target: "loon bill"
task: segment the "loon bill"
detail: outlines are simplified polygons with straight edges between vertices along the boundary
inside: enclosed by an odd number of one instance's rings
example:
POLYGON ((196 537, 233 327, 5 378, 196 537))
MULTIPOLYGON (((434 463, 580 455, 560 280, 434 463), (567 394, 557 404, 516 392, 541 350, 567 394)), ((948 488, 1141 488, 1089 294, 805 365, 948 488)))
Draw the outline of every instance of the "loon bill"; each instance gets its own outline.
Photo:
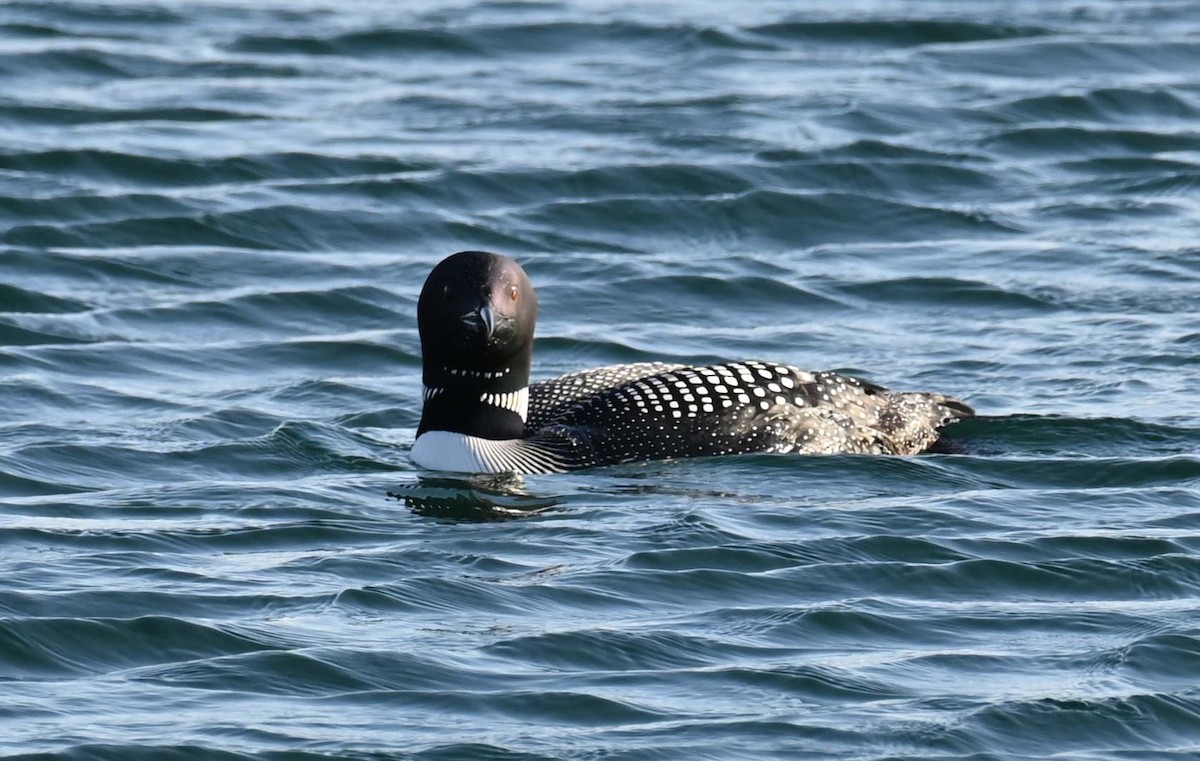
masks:
POLYGON ((651 362, 608 366, 529 384, 538 299, 524 270, 510 258, 486 252, 467 250, 444 259, 429 274, 418 300, 418 320, 423 362, 424 406, 411 456, 415 464, 433 470, 479 473, 545 473, 648 460, 762 452, 814 454, 915 454, 926 450, 938 439, 940 427, 975 415, 968 405, 942 394, 892 391, 872 383, 830 372, 813 372, 767 361, 747 360, 700 367, 651 362))

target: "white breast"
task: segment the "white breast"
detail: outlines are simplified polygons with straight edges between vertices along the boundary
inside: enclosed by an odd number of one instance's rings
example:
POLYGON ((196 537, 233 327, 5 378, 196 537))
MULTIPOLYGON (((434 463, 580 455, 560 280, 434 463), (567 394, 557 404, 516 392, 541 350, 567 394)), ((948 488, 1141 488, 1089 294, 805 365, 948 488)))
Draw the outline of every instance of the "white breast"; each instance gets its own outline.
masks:
POLYGON ((502 440, 485 439, 460 433, 443 431, 428 431, 417 437, 410 454, 411 460, 420 467, 433 470, 468 473, 537 473, 562 472, 566 470, 564 463, 551 452, 522 439, 502 440))
POLYGON ((474 473, 497 472, 488 467, 480 456, 480 439, 460 433, 441 431, 428 431, 417 438, 411 452, 411 460, 420 467, 435 470, 474 473))

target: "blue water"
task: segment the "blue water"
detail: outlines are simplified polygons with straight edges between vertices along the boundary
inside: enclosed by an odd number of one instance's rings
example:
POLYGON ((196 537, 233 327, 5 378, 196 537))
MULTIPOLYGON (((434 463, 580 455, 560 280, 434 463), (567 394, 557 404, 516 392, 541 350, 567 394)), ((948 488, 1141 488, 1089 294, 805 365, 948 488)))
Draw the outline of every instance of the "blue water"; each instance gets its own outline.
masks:
POLYGON ((56 759, 990 759, 1184 760, 1200 753, 1200 3, 1164 0, 1052 2, 419 2, 13 1, 0 5, 0 755, 56 759), (433 263, 465 247, 514 255, 540 290, 537 378, 616 361, 766 358, 964 398, 985 416, 952 429, 953 453, 906 458, 760 456, 658 463, 521 479, 438 479, 407 462, 421 401, 415 296, 433 263))

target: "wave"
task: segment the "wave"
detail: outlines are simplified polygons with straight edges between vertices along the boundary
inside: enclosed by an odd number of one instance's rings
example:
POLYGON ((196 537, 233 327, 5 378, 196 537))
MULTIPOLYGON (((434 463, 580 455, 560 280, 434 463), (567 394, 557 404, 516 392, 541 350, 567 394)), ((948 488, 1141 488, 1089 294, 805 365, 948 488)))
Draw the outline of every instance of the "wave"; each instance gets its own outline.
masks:
POLYGON ((301 75, 300 71, 292 67, 245 61, 185 62, 159 55, 82 47, 73 49, 52 49, 0 53, 0 75, 13 78, 85 81, 95 84, 119 79, 134 81, 149 78, 202 78, 215 76, 257 78, 295 78, 301 75))
POLYGON ((430 164, 408 162, 383 156, 343 156, 296 151, 197 158, 165 157, 98 149, 65 150, 63 149, 0 153, 0 169, 31 173, 41 173, 107 182, 127 182, 139 188, 156 187, 199 186, 216 184, 249 183, 284 177, 295 179, 317 179, 367 174, 399 174, 430 169, 430 164))
POLYGON ((847 284, 834 287, 837 292, 863 299, 873 304, 881 303, 941 305, 958 305, 988 309, 1041 312, 1055 311, 1061 306, 1043 298, 987 283, 968 281, 945 277, 909 277, 847 284))
MULTIPOLYGON (((1030 753, 1051 753, 1065 742, 1081 750, 1089 749, 1099 752, 1119 752, 1145 748, 1147 743, 1169 749, 1188 743, 1200 719, 1200 699, 1190 694, 1159 694, 1134 694, 1095 699, 1060 696, 1024 700, 1018 699, 980 708, 970 717, 966 727, 981 734, 994 744, 1018 743, 1030 753)), ((1167 758, 1174 754, 1167 749, 1167 758)))
POLYGON ((989 147, 1014 155, 1025 156, 1049 156, 1066 159, 1107 156, 1139 156, 1163 152, 1179 152, 1194 151, 1200 148, 1200 137, 1185 133, 1176 134, 1123 129, 1093 129, 1071 126, 1053 127, 1027 127, 1004 132, 988 141, 989 147))
POLYGON ((231 52, 305 56, 349 55, 384 55, 396 57, 435 53, 450 56, 477 55, 483 52, 460 32, 427 29, 372 29, 325 36, 244 35, 228 44, 225 48, 231 52))
POLYGON ((590 49, 613 46, 661 51, 666 48, 730 50, 760 50, 772 48, 764 39, 756 39, 752 28, 749 34, 699 26, 646 24, 620 20, 605 22, 583 21, 534 22, 519 24, 457 24, 452 27, 372 28, 327 35, 244 35, 226 46, 230 52, 303 56, 338 56, 403 58, 414 55, 469 57, 493 57, 519 55, 579 54, 590 49))
POLYGON ((115 108, 38 105, 14 101, 0 104, 0 122, 15 125, 37 124, 51 126, 69 124, 103 124, 172 122, 197 123, 254 120, 271 118, 270 114, 261 111, 239 110, 188 106, 132 108, 115 108))
POLYGON ((0 650, 3 654, 0 666, 6 674, 42 678, 106 672, 164 662, 185 661, 201 658, 217 658, 271 648, 242 635, 231 633, 209 625, 194 623, 167 616, 144 616, 130 620, 110 619, 86 619, 24 618, 0 622, 0 650))
POLYGON ((1200 429, 1186 424, 1176 425, 1125 418, 1073 418, 1051 415, 1044 416, 1015 415, 965 422, 956 426, 954 435, 977 440, 981 452, 1035 458, 1039 456, 1053 457, 1071 453, 1095 457, 1128 458, 1132 464, 1146 457, 1160 457, 1169 462, 1172 457, 1183 456, 1178 465, 1183 468, 1187 455, 1194 453, 1196 441, 1200 439, 1200 429))
POLYGON ((927 45, 947 45, 985 41, 1018 40, 1050 34, 1049 30, 1042 27, 984 23, 946 19, 883 18, 879 19, 812 21, 795 20, 747 27, 746 32, 796 43, 834 45, 850 44, 903 47, 927 45))
POLYGON ((796 247, 881 240, 923 240, 940 237, 1007 235, 1016 231, 1009 225, 987 213, 901 203, 881 198, 841 192, 803 193, 757 190, 730 198, 648 202, 638 198, 546 203, 524 215, 529 221, 553 228, 568 227, 585 236, 602 231, 619 240, 635 235, 643 241, 652 234, 677 246, 699 243, 705 247, 796 247))
POLYGON ((1021 122, 1067 121, 1077 123, 1110 124, 1151 119, 1168 120, 1192 120, 1200 111, 1196 104, 1169 90, 1159 89, 1144 90, 1121 87, 1096 88, 1083 94, 1059 93, 1019 98, 989 109, 993 113, 1021 122))
POLYGON ((1200 46, 1190 39, 1170 38, 1150 41, 1132 37, 1113 36, 1109 39, 1092 39, 1086 45, 1063 35, 1025 40, 1005 40, 922 50, 917 54, 959 75, 970 74, 994 77, 1051 79, 1065 72, 1087 72, 1092 75, 1104 74, 1117 77, 1156 75, 1174 76, 1184 71, 1195 71, 1200 57, 1200 46))

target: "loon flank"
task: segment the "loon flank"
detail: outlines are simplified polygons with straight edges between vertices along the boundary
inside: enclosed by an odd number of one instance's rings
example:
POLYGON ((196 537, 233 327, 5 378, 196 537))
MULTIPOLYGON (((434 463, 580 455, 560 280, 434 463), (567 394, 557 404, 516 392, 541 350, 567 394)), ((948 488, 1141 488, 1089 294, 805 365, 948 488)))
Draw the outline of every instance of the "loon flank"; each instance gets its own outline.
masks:
POLYGON ((812 372, 766 361, 748 360, 698 367, 653 362, 606 366, 529 384, 538 299, 524 270, 511 258, 480 251, 464 251, 444 259, 429 274, 418 300, 418 320, 423 362, 424 406, 411 456, 416 465, 434 470, 480 473, 547 473, 637 461, 761 452, 816 454, 917 454, 937 441, 940 427, 975 414, 960 401, 935 393, 895 392, 869 382, 830 372, 812 372))

